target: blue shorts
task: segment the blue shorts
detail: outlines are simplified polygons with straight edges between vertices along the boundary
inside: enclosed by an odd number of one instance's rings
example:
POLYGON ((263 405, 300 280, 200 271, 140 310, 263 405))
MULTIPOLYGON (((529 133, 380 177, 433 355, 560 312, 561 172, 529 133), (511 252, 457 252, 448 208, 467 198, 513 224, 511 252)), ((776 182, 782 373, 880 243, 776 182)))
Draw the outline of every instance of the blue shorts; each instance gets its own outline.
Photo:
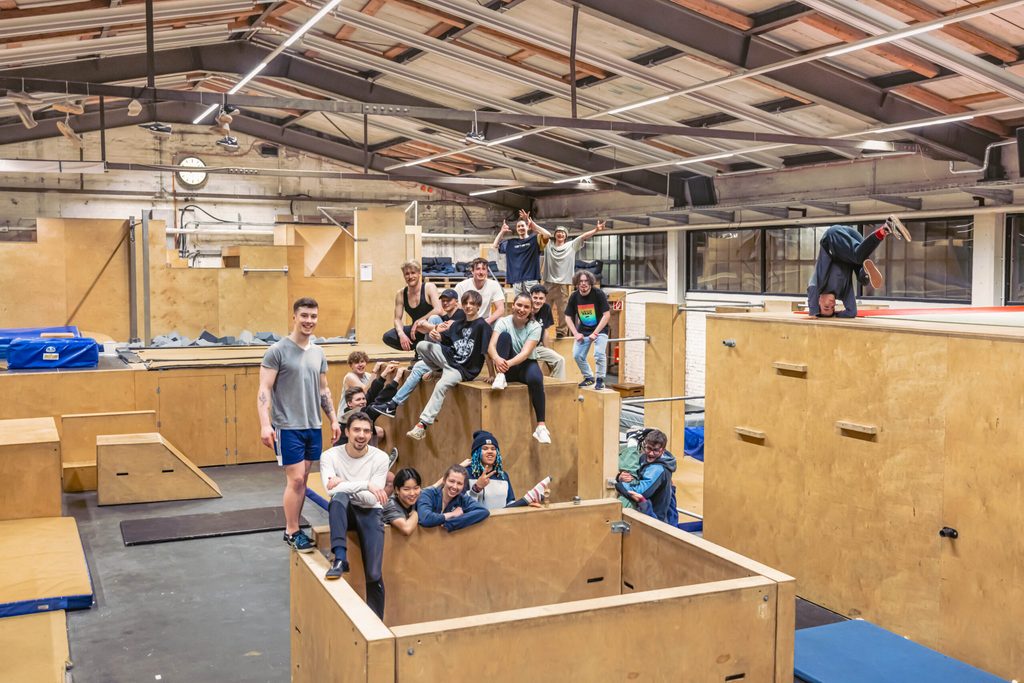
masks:
POLYGON ((286 466, 300 463, 304 461, 317 461, 321 458, 322 444, 322 434, 320 429, 275 429, 275 451, 279 465, 286 466))

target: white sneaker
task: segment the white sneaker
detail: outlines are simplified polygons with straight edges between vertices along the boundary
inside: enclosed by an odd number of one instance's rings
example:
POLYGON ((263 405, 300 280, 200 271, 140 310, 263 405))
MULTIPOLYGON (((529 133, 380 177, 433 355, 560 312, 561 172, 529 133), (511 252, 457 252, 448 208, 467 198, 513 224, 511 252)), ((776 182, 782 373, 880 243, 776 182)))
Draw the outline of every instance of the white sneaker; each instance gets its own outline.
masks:
POLYGON ((423 440, 426 435, 426 428, 422 424, 418 423, 408 432, 407 431, 407 436, 413 439, 418 440, 423 440))
POLYGON ((538 425, 533 433, 533 437, 542 444, 551 444, 551 439, 550 432, 545 425, 538 425))
POLYGON ((504 390, 507 386, 507 381, 504 373, 498 373, 494 379, 491 386, 492 390, 504 390))

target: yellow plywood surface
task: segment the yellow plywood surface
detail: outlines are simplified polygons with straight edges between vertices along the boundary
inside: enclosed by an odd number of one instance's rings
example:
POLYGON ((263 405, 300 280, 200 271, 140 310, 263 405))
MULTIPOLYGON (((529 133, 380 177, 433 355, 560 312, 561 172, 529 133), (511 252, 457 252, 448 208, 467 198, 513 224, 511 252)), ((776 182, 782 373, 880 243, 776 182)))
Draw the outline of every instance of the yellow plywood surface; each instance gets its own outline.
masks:
POLYGON ((776 675, 775 631, 776 585, 760 576, 731 581, 573 602, 551 607, 516 610, 477 617, 392 628, 397 638, 397 652, 414 654, 397 657, 397 680, 407 683, 447 680, 453 671, 465 671, 472 661, 472 675, 459 680, 482 680, 511 683, 522 680, 525 668, 535 670, 531 677, 548 681, 613 681, 646 680, 720 681, 792 681, 776 675))
MULTIPOLYGON (((547 508, 519 508, 494 511, 484 522, 450 534, 442 528, 420 529, 408 538, 387 528, 384 555, 384 580, 388 598, 384 621, 390 626, 610 595, 619 594, 621 537, 610 532, 610 519, 619 519, 619 503, 605 500, 570 504, 554 504, 547 508), (439 552, 459 562, 423 561, 439 552)), ((349 559, 354 571, 345 577, 360 594, 365 593, 359 544, 354 535, 350 535, 349 559)))
POLYGON ((158 433, 97 436, 97 497, 99 505, 107 505, 221 497, 220 487, 193 463, 158 433))
POLYGON ((619 420, 621 408, 621 397, 617 392, 610 390, 597 391, 588 389, 578 391, 582 401, 577 402, 578 420, 577 434, 578 470, 578 494, 583 498, 601 498, 604 494, 606 481, 617 474, 619 427, 619 420))
MULTIPOLYGON (((645 398, 664 398, 685 395, 685 313, 678 311, 677 305, 672 303, 646 303, 645 328, 650 340, 644 344, 645 351, 644 372, 645 398)), ((668 450, 682 453, 685 436, 685 401, 650 403, 644 406, 645 426, 659 428, 669 437, 668 450)))
POLYGON ((10 617, 0 619, 0 648, 5 654, 0 660, 0 681, 42 683, 65 683, 65 673, 70 656, 66 615, 63 609, 49 612, 10 617))
POLYGON ((61 416, 61 454, 63 463, 95 461, 96 436, 103 434, 121 434, 156 431, 156 411, 148 411, 134 411, 99 413, 71 414, 61 416))
POLYGON ((358 339, 363 342, 377 341, 384 332, 393 326, 393 304, 395 293, 405 285, 401 271, 401 264, 415 255, 407 253, 404 210, 400 208, 370 208, 356 210, 354 228, 358 241, 355 248, 356 260, 355 326, 358 339), (364 279, 360 269, 367 265, 370 270, 370 279, 364 279))
POLYGON ((291 680, 297 683, 317 683, 334 680, 356 683, 393 683, 395 660, 394 639, 389 631, 345 581, 324 582, 322 578, 329 565, 326 559, 318 553, 306 554, 292 553, 290 557, 291 680))
POLYGON ((62 467, 63 492, 74 492, 95 491, 97 487, 97 469, 95 460, 87 462, 64 462, 62 467))
POLYGON ((1024 661, 1024 643, 1018 636, 1024 598, 1019 574, 1024 558, 1024 545, 1014 537, 988 531, 1018 527, 1024 518, 1019 505, 1021 468, 1012 445, 1020 440, 1020 401, 1004 387, 1017 386, 1024 353, 1021 336, 989 335, 972 328, 948 334, 934 327, 854 321, 850 324, 784 320, 756 315, 708 317, 708 396, 705 489, 705 537, 797 576, 801 595, 843 614, 863 617, 938 650, 1005 677, 1016 677, 1024 661), (765 440, 743 441, 733 430, 739 423, 765 431, 765 440), (878 428, 873 435, 837 427, 840 421, 878 428), (806 373, 782 372, 775 366, 778 361, 806 365, 806 373), (958 528, 957 540, 939 538, 942 526, 958 528), (735 348, 723 347, 721 338, 736 339, 735 348))
POLYGON ((65 244, 66 320, 82 329, 96 330, 117 340, 127 340, 129 336, 129 319, 128 298, 129 287, 128 266, 129 258, 128 225, 126 220, 79 219, 65 221, 64 238, 65 244))
POLYGON ((227 442, 227 378, 223 371, 207 371, 195 370, 185 374, 173 374, 161 373, 158 382, 159 396, 159 431, 193 462, 200 466, 222 465, 228 463, 229 457, 227 442))
POLYGON ((66 319, 67 308, 64 230, 64 219, 38 218, 37 223, 37 242, 0 242, 0 292, 4 293, 0 298, 0 327, 11 328, 63 325, 66 319), (17 296, 10 296, 11 292, 17 292, 17 296))
POLYGON ((48 417, 26 419, 0 420, 0 482, 4 483, 0 490, 0 519, 5 520, 61 515, 61 477, 60 444, 54 420, 48 417))
POLYGON ((62 596, 91 595, 92 589, 81 541, 75 519, 68 517, 37 517, 39 518, 0 521, 0 574, 4 579, 0 584, 0 603, 31 601, 62 596))

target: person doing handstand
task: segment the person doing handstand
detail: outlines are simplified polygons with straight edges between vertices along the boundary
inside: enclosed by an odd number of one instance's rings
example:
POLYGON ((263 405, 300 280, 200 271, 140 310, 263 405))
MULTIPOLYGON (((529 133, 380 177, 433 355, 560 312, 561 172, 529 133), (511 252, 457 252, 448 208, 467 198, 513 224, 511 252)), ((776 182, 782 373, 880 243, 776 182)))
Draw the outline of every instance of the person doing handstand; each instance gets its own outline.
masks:
POLYGON ((875 290, 883 286, 884 280, 880 271, 869 257, 888 235, 892 235, 899 239, 911 241, 910 233, 898 218, 891 216, 883 224, 866 237, 862 237, 856 228, 843 225, 830 226, 820 240, 820 247, 815 268, 808 285, 808 313, 810 317, 826 317, 855 318, 857 313, 856 300, 856 288, 852 280, 854 275, 863 286, 869 283, 875 290), (843 300, 844 310, 836 313, 836 299, 843 300))

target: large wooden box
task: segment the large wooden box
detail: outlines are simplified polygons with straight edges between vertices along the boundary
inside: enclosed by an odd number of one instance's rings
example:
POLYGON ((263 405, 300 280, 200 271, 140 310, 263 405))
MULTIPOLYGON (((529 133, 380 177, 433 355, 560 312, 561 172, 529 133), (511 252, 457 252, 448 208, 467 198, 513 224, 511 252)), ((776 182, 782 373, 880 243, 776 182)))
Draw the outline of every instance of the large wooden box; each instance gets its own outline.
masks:
POLYGON ((59 436, 53 417, 0 420, 0 520, 20 519, 40 517, 58 517, 62 515, 61 482, 62 473, 59 436))
POLYGON ((354 570, 342 581, 323 581, 328 562, 320 553, 291 556, 292 681, 469 682, 669 680, 702 681, 792 681, 795 599, 793 578, 611 502, 594 500, 539 509, 501 510, 479 525, 457 532, 419 528, 410 538, 386 531, 384 580, 388 599, 383 622, 360 599, 363 584, 358 546, 350 541, 349 559, 354 570))
POLYGON ((704 509, 705 537, 797 577, 802 596, 849 617, 862 617, 958 659, 1009 679, 1024 673, 1024 579, 1022 483, 1024 479, 1024 329, 869 319, 810 321, 789 313, 708 316, 704 509), (958 539, 939 536, 944 527, 958 530, 958 539))

